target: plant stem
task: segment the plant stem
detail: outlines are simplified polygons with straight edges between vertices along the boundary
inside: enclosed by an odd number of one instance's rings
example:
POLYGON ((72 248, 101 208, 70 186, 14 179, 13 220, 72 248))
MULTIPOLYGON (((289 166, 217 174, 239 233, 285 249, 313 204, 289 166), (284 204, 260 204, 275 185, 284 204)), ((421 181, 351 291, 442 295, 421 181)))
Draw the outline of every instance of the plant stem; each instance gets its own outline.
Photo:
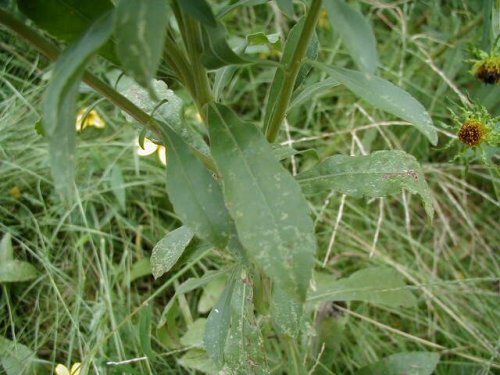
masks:
MULTIPOLYGON (((110 86, 91 73, 86 71, 83 76, 83 81, 101 95, 131 116, 138 122, 157 136, 161 138, 161 125, 156 120, 110 86)), ((18 20, 3 9, 0 8, 0 23, 19 35, 42 54, 53 61, 57 60, 61 52, 59 48, 22 22, 18 20)), ((192 152, 213 172, 217 171, 214 161, 208 156, 191 147, 192 152)))
POLYGON ((272 115, 266 130, 266 135, 269 142, 273 142, 276 138, 279 130, 284 120, 293 91, 298 74, 302 65, 303 60, 306 55, 311 38, 315 29, 321 8, 322 0, 312 0, 311 6, 308 12, 298 43, 291 60, 291 64, 285 67, 285 78, 275 110, 272 115))

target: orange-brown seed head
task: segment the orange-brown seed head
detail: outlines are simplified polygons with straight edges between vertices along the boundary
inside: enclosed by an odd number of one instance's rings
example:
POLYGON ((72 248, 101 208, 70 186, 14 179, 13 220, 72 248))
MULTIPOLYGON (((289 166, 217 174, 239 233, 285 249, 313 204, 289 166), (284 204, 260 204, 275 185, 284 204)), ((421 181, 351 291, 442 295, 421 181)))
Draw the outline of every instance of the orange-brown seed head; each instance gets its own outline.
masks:
POLYGON ((465 121, 458 133, 458 137, 461 142, 468 146, 473 147, 479 146, 485 138, 487 131, 486 127, 484 125, 481 121, 473 119, 465 121))

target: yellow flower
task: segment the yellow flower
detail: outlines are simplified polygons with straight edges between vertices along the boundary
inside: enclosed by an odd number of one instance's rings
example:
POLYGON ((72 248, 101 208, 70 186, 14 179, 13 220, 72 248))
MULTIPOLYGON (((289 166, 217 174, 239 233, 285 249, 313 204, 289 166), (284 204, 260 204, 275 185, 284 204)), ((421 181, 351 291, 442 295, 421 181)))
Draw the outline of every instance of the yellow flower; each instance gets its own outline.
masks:
POLYGON ((105 123, 101 116, 100 116, 96 110, 88 111, 88 108, 82 108, 78 113, 76 123, 76 130, 81 131, 87 127, 92 126, 98 128, 105 128, 105 123))
POLYGON ((152 154, 156 152, 159 159, 162 164, 166 166, 166 149, 163 145, 158 145, 148 138, 145 137, 143 143, 143 148, 139 142, 139 138, 136 138, 136 153, 140 156, 147 156, 152 154))
POLYGON ((81 363, 77 362, 78 363, 74 363, 71 367, 71 369, 68 369, 65 365, 61 364, 58 364, 55 369, 55 374, 58 375, 80 375, 81 367, 81 363))

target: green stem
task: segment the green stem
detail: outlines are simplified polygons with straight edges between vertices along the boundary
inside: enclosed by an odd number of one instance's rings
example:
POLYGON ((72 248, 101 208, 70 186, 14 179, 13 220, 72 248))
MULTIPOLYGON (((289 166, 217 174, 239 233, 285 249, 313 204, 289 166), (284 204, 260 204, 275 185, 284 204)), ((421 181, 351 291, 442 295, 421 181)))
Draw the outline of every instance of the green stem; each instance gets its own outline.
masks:
MULTIPOLYGON (((133 103, 110 86, 91 73, 85 72, 83 76, 83 81, 97 92, 128 114, 150 131, 157 136, 161 138, 161 125, 153 118, 133 103)), ((55 61, 61 53, 59 48, 22 22, 18 20, 3 9, 0 8, 0 23, 8 28, 20 36, 41 53, 51 60, 55 61)), ((214 161, 208 156, 193 148, 192 151, 213 173, 217 171, 214 161)))
POLYGON ((307 15, 303 29, 299 39, 298 44, 293 54, 290 64, 286 68, 284 82, 275 109, 272 114, 266 130, 266 135, 269 142, 273 142, 276 138, 282 123, 283 123, 294 88, 296 80, 304 59, 306 55, 309 44, 315 29, 321 8, 322 0, 312 0, 311 6, 307 15))

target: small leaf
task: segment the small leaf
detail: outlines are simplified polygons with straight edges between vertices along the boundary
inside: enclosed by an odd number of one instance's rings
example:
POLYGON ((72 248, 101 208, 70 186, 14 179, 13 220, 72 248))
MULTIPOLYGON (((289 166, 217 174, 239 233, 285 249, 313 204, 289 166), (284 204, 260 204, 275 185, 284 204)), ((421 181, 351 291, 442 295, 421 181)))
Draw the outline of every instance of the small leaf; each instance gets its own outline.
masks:
POLYGON ((212 154, 222 176, 225 201, 235 222, 239 239, 251 258, 281 287, 298 300, 304 299, 311 275, 316 247, 312 221, 309 216, 309 209, 297 183, 275 158, 271 147, 259 130, 251 124, 245 124, 229 108, 219 104, 213 104, 208 108, 209 130, 212 154))
POLYGON ((203 348, 203 341, 206 324, 207 320, 204 318, 199 318, 194 321, 192 325, 190 325, 185 333, 180 339, 181 344, 187 347, 194 347, 203 348))
POLYGON ((380 151, 364 156, 356 156, 336 155, 328 158, 310 170, 303 172, 296 176, 303 189, 307 193, 313 193, 325 190, 335 190, 344 194, 356 197, 381 197, 398 193, 404 188, 421 196, 427 214, 432 220, 433 214, 432 199, 430 190, 425 180, 421 167, 413 156, 402 151, 394 150, 392 151, 380 151))
POLYGON ((231 300, 235 283, 235 276, 234 272, 220 299, 210 313, 207 319, 204 340, 205 348, 209 356, 219 368, 223 366, 223 354, 226 341, 230 326, 231 310, 231 300))
POLYGON ((75 123, 76 101, 79 84, 87 63, 96 52, 109 38, 112 32, 112 19, 110 14, 106 14, 96 21, 80 40, 66 50, 56 63, 46 92, 46 96, 43 106, 43 123, 44 129, 49 139, 49 149, 52 172, 56 189, 69 201, 74 196, 74 181, 76 137, 75 123))
POLYGON ((15 260, 11 260, 6 262, 2 262, 0 265, 0 283, 15 282, 21 282, 28 281, 34 279, 39 275, 35 267, 29 263, 24 261, 15 260))
POLYGON ((308 302, 337 301, 361 301, 397 307, 414 307, 416 304, 416 298, 409 290, 398 272, 390 268, 384 267, 374 267, 358 271, 346 278, 338 280, 334 280, 329 283, 318 283, 316 290, 311 293, 308 298, 308 302))
POLYGON ((217 24, 217 22, 210 6, 206 0, 190 0, 188 1, 182 0, 176 2, 183 11, 189 15, 203 24, 214 28, 217 24))
POLYGON ((293 0, 276 0, 276 2, 279 8, 287 17, 292 18, 294 17, 294 11, 293 4, 293 0))
POLYGON ((243 6, 253 6, 267 3, 270 0, 240 0, 233 3, 229 3, 229 4, 221 8, 217 14, 216 18, 221 19, 231 12, 243 6))
POLYGON ((202 276, 198 278, 190 278, 181 284, 177 289, 177 294, 184 294, 201 287, 216 279, 221 277, 229 272, 232 269, 225 269, 218 271, 208 271, 202 276))
POLYGON ((155 278, 159 278, 173 267, 180 257, 195 234, 187 226, 183 226, 173 231, 168 233, 164 238, 157 243, 153 249, 151 257, 151 263, 153 275, 155 278))
POLYGON ((390 113, 411 123, 421 132, 426 136, 433 145, 437 145, 437 132, 433 125, 432 120, 423 106, 414 98, 410 94, 386 80, 371 74, 337 67, 332 67, 321 63, 311 62, 312 65, 317 66, 325 71, 349 89, 356 95, 370 103, 375 107, 390 113))
POLYGON ((203 292, 198 302, 198 312, 202 313, 206 313, 210 311, 219 299, 227 283, 227 278, 222 276, 211 281, 204 287, 203 292))
POLYGON ((5 262, 10 261, 14 259, 13 255, 12 238, 10 233, 6 232, 2 238, 1 242, 0 243, 0 264, 2 264, 5 262))
POLYGON ((274 327, 279 334, 287 335, 293 338, 298 338, 300 331, 300 325, 303 312, 302 303, 298 303, 292 298, 282 289, 277 286, 273 287, 271 302, 271 315, 274 327))
POLYGON ((249 62, 235 53, 228 44, 226 38, 226 29, 221 23, 217 23, 216 26, 203 25, 202 29, 203 43, 203 51, 201 56, 201 60, 204 66, 208 69, 217 69, 227 65, 240 64, 245 64, 249 62))
POLYGON ((152 81, 160 64, 166 35, 166 28, 169 20, 168 13, 169 8, 166 0, 150 0, 146 1, 128 0, 121 0, 118 5, 115 11, 114 33, 116 41, 117 54, 125 69, 139 84, 153 92, 152 81))
POLYGON ((138 279, 146 276, 150 276, 152 273, 152 267, 149 258, 143 258, 133 263, 130 269, 130 272, 125 276, 127 276, 124 281, 124 285, 128 287, 132 282, 138 279))
POLYGON ((340 85, 340 82, 332 78, 330 78, 325 80, 308 85, 302 89, 296 91, 292 97, 289 107, 289 110, 303 104, 317 95, 322 94, 331 90, 331 89, 340 85))
POLYGON ((224 248, 227 244, 234 227, 224 202, 220 185, 215 181, 210 171, 208 171, 201 161, 195 157, 187 144, 165 124, 163 128, 163 135, 167 148, 169 161, 167 165, 167 192, 176 212, 184 224, 190 227, 196 235, 220 248, 224 248))
POLYGON ((214 375, 218 375, 219 372, 214 364, 210 359, 205 351, 200 349, 191 349, 184 354, 178 361, 180 365, 188 369, 195 370, 199 371, 205 374, 214 375))
MULTIPOLYGON (((113 5, 111 1, 107 0, 17 0, 17 4, 20 11, 33 21, 37 26, 51 34, 53 36, 67 43, 71 43, 79 39, 97 18, 106 13, 113 10, 113 5)), ((113 42, 109 41, 99 49, 99 53, 113 63, 118 65, 118 60, 114 50, 113 42)))
POLYGON ((126 211, 126 197, 124 183, 123 175, 120 167, 115 164, 111 169, 110 177, 110 181, 111 189, 116 198, 122 212, 126 211))
POLYGON ((34 373, 35 369, 34 368, 37 360, 36 355, 31 349, 21 343, 12 341, 0 336, 0 363, 4 370, 6 375, 29 375, 34 373))
POLYGON ((338 33, 349 53, 360 70, 370 73, 374 73, 378 64, 378 55, 376 47, 376 40, 372 29, 368 21, 358 12, 353 9, 343 0, 325 0, 324 4, 328 12, 329 18, 334 28, 338 33))
POLYGON ((151 331, 152 309, 152 305, 148 304, 140 311, 138 327, 140 348, 144 354, 150 358, 154 357, 154 353, 152 349, 151 342, 151 331))
POLYGON ((403 374, 408 375, 432 375, 439 361, 439 354, 430 352, 408 352, 406 353, 398 353, 385 358, 377 362, 371 364, 357 371, 354 375, 399 375, 403 374))
POLYGON ((251 34, 247 36, 247 40, 249 45, 266 45, 270 46, 273 50, 281 51, 282 47, 281 39, 279 33, 270 34, 266 34, 262 32, 251 34))

